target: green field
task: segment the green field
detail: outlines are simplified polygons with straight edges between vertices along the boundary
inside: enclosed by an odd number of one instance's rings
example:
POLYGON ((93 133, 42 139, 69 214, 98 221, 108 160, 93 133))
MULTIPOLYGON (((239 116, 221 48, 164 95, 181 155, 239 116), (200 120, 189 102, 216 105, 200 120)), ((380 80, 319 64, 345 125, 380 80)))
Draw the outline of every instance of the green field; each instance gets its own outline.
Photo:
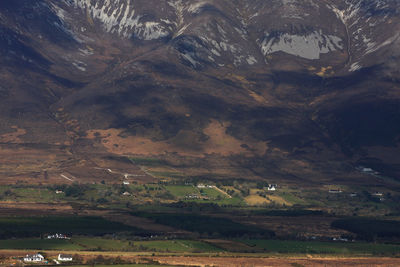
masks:
POLYGON ((198 252, 204 253, 219 252, 223 250, 212 245, 201 241, 183 240, 172 240, 150 241, 130 241, 100 238, 80 237, 75 237, 70 240, 51 240, 35 238, 17 239, 0 240, 0 249, 25 249, 48 250, 88 251, 143 251, 166 252, 187 252, 194 253, 198 252))
POLYGON ((82 250, 82 247, 73 243, 68 240, 57 240, 37 239, 30 238, 28 239, 16 239, 4 240, 0 240, 0 249, 26 249, 47 250, 82 250))
POLYGON ((129 158, 131 161, 138 165, 149 166, 164 166, 168 164, 164 161, 164 160, 153 158, 129 158))
POLYGON ((125 241, 108 239, 92 238, 74 238, 73 242, 86 250, 120 251, 143 251, 166 252, 218 252, 222 250, 209 244, 200 241, 184 240, 172 240, 150 241, 125 241))
POLYGON ((144 241, 134 242, 135 246, 142 246, 154 250, 158 252, 193 252, 191 253, 200 252, 219 252, 223 251, 223 250, 214 246, 210 244, 199 241, 185 240, 168 240, 166 241, 144 241))
POLYGON ((196 194, 200 195, 200 191, 195 187, 193 186, 189 186, 171 185, 167 185, 169 186, 165 186, 166 190, 167 190, 173 195, 178 198, 183 198, 191 194, 196 194))
POLYGON ((24 187, 0 186, 0 198, 6 200, 11 200, 19 202, 34 202, 40 200, 43 202, 54 202, 62 200, 63 196, 55 193, 55 191, 47 189, 49 188, 29 187, 24 187))
POLYGON ((220 198, 227 198, 227 195, 223 194, 215 189, 213 188, 203 188, 199 190, 201 191, 201 192, 205 194, 210 198, 214 199, 219 197, 220 198))
POLYGON ((329 242, 299 241, 262 240, 240 240, 240 242, 244 243, 250 247, 255 251, 260 251, 268 253, 311 254, 321 254, 344 255, 354 255, 395 256, 400 255, 400 245, 381 244, 365 243, 356 242, 356 243, 329 242))
POLYGON ((220 205, 225 205, 240 206, 244 204, 243 200, 239 198, 235 197, 229 198, 227 195, 220 192, 214 188, 202 188, 200 189, 194 186, 182 185, 165 185, 166 190, 178 199, 185 201, 195 202, 200 203, 214 203, 220 205), (196 195, 200 198, 188 198, 189 195, 196 195))
POLYGON ((288 202, 294 205, 306 205, 307 203, 307 202, 300 198, 296 196, 291 192, 290 192, 287 190, 283 190, 275 193, 277 195, 281 197, 288 202))
POLYGON ((81 251, 119 251, 142 252, 147 251, 151 252, 196 253, 216 253, 226 251, 248 253, 258 253, 301 254, 337 255, 352 256, 400 256, 400 245, 388 244, 381 244, 354 242, 355 243, 304 241, 261 240, 236 240, 236 242, 245 244, 247 248, 242 246, 232 247, 219 247, 212 244, 201 241, 189 240, 168 240, 146 241, 133 241, 97 238, 75 237, 70 240, 50 240, 37 238, 0 240, 0 249, 13 249, 52 250, 81 251))
POLYGON ((76 237, 78 238, 73 238, 71 241, 77 246, 81 248, 81 250, 90 250, 111 251, 135 251, 134 246, 130 245, 131 244, 127 241, 118 240, 110 239, 99 238, 81 237, 76 237))
POLYGON ((180 178, 180 179, 185 177, 184 174, 180 173, 181 172, 167 171, 150 171, 152 170, 148 171, 154 176, 162 179, 165 178, 180 178))

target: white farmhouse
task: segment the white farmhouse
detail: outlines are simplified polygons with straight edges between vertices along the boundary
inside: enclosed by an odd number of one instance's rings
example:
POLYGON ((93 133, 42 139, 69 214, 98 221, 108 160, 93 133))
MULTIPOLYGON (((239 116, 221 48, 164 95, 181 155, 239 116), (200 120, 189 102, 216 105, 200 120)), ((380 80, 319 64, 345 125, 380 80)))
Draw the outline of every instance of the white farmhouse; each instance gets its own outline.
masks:
POLYGON ((73 259, 72 255, 64 254, 59 254, 58 257, 58 261, 63 262, 71 262, 73 259))
POLYGON ((45 258, 44 257, 44 256, 39 253, 31 255, 29 255, 28 254, 23 258, 24 262, 43 262, 45 258))
POLYGON ((270 184, 268 187, 268 191, 276 191, 277 185, 273 184, 270 184))

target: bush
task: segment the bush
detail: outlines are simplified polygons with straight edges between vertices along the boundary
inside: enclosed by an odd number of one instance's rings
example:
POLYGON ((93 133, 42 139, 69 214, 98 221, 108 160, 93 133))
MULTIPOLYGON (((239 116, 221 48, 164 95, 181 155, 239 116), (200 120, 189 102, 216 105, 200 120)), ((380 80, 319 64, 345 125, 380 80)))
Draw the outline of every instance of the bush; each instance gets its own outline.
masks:
POLYGON ((87 190, 87 186, 85 186, 77 184, 72 184, 74 185, 68 186, 66 187, 65 192, 65 196, 70 197, 80 197, 84 195, 86 190, 87 190))

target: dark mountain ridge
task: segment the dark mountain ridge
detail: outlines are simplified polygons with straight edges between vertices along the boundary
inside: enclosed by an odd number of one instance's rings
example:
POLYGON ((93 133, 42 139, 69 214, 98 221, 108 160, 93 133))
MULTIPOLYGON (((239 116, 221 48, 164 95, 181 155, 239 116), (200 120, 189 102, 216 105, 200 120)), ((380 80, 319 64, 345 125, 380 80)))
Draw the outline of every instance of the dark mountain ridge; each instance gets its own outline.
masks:
POLYGON ((399 150, 400 124, 399 92, 400 4, 393 0, 303 0, 243 1, 211 0, 205 1, 75 0, 3 0, 0 4, 0 102, 0 141, 5 152, 12 145, 40 144, 56 146, 57 160, 48 160, 48 167, 56 173, 65 169, 55 162, 70 159, 72 165, 92 157, 93 152, 102 155, 116 154, 166 158, 172 165, 188 170, 190 175, 212 175, 223 177, 299 181, 321 183, 344 180, 350 183, 382 182, 379 178, 357 171, 356 166, 368 164, 384 175, 397 179, 400 172, 399 150))

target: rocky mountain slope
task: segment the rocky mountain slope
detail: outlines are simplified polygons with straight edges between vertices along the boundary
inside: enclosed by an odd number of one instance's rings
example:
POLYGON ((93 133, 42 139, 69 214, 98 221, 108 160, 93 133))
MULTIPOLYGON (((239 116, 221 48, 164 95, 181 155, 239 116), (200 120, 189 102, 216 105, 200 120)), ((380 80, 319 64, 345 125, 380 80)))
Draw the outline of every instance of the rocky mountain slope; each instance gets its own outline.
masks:
MULTIPOLYGON (((399 149, 400 123, 400 75, 399 71, 400 41, 400 3, 395 0, 176 0, 61 0, 2 0, 0 4, 0 139, 4 156, 23 148, 33 155, 15 160, 27 163, 18 173, 26 176, 41 171, 34 167, 37 155, 53 154, 40 169, 48 169, 56 173, 86 161, 97 155, 133 155, 167 158, 175 167, 185 169, 191 175, 205 175, 259 179, 320 182, 380 183, 382 179, 359 171, 359 166, 368 166, 389 177, 397 178, 400 172, 399 149)), ((9 176, 10 169, 4 168, 2 176, 9 176)))

